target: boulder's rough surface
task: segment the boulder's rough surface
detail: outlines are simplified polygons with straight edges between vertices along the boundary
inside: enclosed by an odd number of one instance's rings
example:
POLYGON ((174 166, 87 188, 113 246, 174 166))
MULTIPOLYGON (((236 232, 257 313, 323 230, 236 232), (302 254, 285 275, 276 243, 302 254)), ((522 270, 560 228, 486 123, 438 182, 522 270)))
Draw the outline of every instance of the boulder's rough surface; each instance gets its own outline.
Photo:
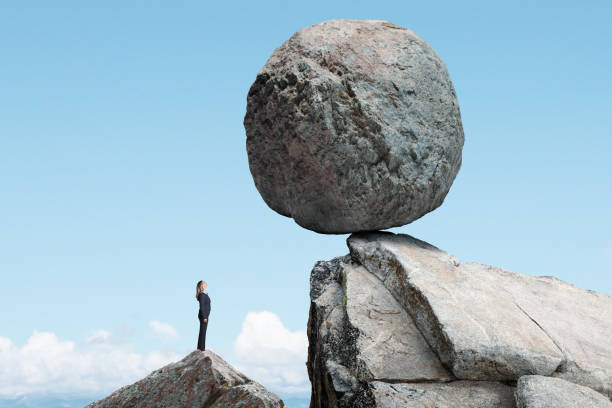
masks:
POLYGON ((589 387, 607 400, 612 390, 612 296, 581 289, 550 277, 533 277, 479 264, 465 264, 431 245, 408 236, 388 233, 358 233, 348 238, 349 255, 317 263, 311 273, 311 305, 308 326, 309 347, 308 370, 312 385, 311 408, 336 407, 514 407, 514 385, 519 378, 536 374, 589 387))
POLYGON ((217 355, 210 351, 201 351, 195 350, 182 360, 168 365, 156 370, 143 379, 131 385, 123 387, 116 391, 106 398, 88 405, 87 408, 131 408, 136 407, 159 408, 187 407, 208 408, 236 407, 245 408, 283 408, 284 404, 280 398, 239 372, 217 355))
POLYGON ((534 374, 560 377, 612 396, 612 296, 582 289, 551 277, 537 277, 511 272, 490 266, 473 263, 461 263, 454 257, 428 244, 408 236, 385 233, 363 233, 350 236, 348 242, 352 258, 379 278, 394 296, 412 316, 417 326, 444 364, 457 378, 477 380, 515 380, 524 375, 534 374))
POLYGON ((432 48, 411 31, 386 21, 332 20, 301 29, 276 50, 259 73, 249 92, 244 123, 247 135, 246 143, 250 168, 257 188, 268 206, 282 215, 292 217, 301 226, 321 233, 339 233, 383 229, 409 223, 441 205, 460 167, 464 137, 457 98, 445 65, 432 48))
POLYGON ((517 408, 576 408, 580 407, 599 408, 612 408, 612 402, 607 398, 601 394, 587 387, 574 384, 558 378, 531 375, 522 377, 518 380, 515 395, 517 408))

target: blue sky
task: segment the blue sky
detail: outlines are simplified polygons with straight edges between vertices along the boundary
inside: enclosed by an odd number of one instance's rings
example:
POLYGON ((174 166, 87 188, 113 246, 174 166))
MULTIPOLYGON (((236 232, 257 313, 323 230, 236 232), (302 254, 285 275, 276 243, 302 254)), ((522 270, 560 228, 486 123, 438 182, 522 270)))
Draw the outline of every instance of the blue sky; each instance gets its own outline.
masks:
MULTIPOLYGON (((458 94, 465 134, 462 168, 442 207, 411 224, 391 231, 415 235, 467 261, 476 261, 536 275, 551 275, 589 289, 612 294, 612 140, 611 9, 610 2, 395 2, 337 1, 238 3, 114 1, 92 3, 61 1, 57 2, 4 2, 0 7, 0 252, 0 337, 23 349, 34 333, 53 333, 60 345, 72 342, 76 350, 89 350, 96 338, 138 354, 162 353, 168 360, 194 350, 197 338, 196 280, 207 279, 213 305, 207 345, 238 366, 246 365, 235 346, 248 313, 268 311, 278 317, 288 338, 306 330, 309 273, 315 261, 346 254, 345 235, 320 236, 269 210, 256 191, 248 168, 243 123, 248 89, 272 51, 300 28, 332 18, 383 19, 411 29, 429 43, 445 61, 458 94), (174 328, 176 335, 153 329, 152 320, 174 328)), ((287 395, 307 395, 285 387, 290 381, 275 386, 287 395)), ((265 321, 282 331, 273 317, 265 321)), ((295 364, 287 370, 306 370, 295 364)), ((259 347, 274 347, 261 340, 259 347)))

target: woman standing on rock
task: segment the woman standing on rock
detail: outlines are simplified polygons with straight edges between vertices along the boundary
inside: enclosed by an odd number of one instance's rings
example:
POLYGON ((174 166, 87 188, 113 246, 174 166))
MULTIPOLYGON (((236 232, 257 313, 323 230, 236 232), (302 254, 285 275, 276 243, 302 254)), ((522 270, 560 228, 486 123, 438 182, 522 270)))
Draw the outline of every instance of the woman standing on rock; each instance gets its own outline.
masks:
POLYGON ((208 284, 204 281, 200 280, 196 286, 196 298, 199 303, 199 307, 198 318, 200 323, 199 334, 198 338, 197 349, 203 351, 205 350, 205 345, 206 335, 208 320, 211 309, 211 301, 209 297, 205 292, 208 284))

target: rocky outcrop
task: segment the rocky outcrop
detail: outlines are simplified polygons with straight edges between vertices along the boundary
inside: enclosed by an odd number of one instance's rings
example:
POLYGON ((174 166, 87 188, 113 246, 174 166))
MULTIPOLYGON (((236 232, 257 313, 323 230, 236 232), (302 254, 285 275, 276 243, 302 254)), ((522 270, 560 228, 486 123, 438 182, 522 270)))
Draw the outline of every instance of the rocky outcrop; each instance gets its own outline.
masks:
POLYGON ((201 351, 195 350, 182 360, 163 367, 138 382, 121 388, 102 400, 90 404, 85 408, 129 408, 136 407, 159 408, 187 407, 200 408, 223 408, 227 407, 244 408, 283 408, 284 404, 280 398, 239 372, 217 355, 210 351, 201 351))
MULTIPOLYGON (((361 267, 351 264, 348 257, 334 259, 330 262, 319 262, 313 270, 311 277, 311 297, 313 301, 308 324, 309 346, 308 370, 314 388, 322 396, 331 398, 330 406, 334 406, 335 390, 347 394, 342 397, 345 405, 353 398, 360 386, 360 382, 382 380, 394 382, 416 380, 448 381, 451 377, 427 345, 407 314, 376 279, 361 267)), ((328 406, 324 398, 317 407, 328 406)))
POLYGON ((458 103, 453 86, 444 63, 430 46, 411 31, 385 21, 333 20, 310 26, 299 31, 276 50, 259 73, 248 94, 247 111, 244 121, 247 137, 246 144, 250 168, 257 188, 268 206, 282 215, 292 217, 301 226, 321 233, 339 233, 383 229, 409 223, 441 205, 460 167, 464 138, 458 103))
POLYGON ((589 388, 571 383, 558 378, 531 375, 521 377, 517 383, 516 396, 517 408, 575 408, 579 407, 600 408, 611 408, 612 404, 609 399, 589 388))
POLYGON ((432 402, 442 407, 511 407, 513 388, 501 384, 469 381, 457 381, 453 374, 442 366, 440 360, 427 343, 406 311, 390 294, 381 281, 362 266, 352 261, 349 255, 316 264, 311 275, 311 307, 308 324, 309 354, 307 366, 312 384, 311 408, 336 407, 420 407, 432 402), (467 395, 474 395, 474 405, 459 405, 460 400, 468 400, 467 395), (477 401, 488 401, 491 405, 477 405, 477 401))
POLYGON ((359 233, 348 238, 350 255, 315 264, 311 277, 311 307, 308 326, 309 346, 308 369, 313 388, 311 407, 420 407, 424 406, 455 407, 514 407, 513 391, 517 380, 533 375, 559 378, 595 390, 601 395, 612 396, 612 297, 579 288, 550 277, 537 277, 514 273, 490 266, 461 262, 451 255, 409 236, 386 233, 359 233))
POLYGON ((411 315, 428 342, 436 352, 445 366, 449 367, 457 378, 480 380, 516 380, 523 375, 535 374, 560 377, 612 395, 612 296, 585 290, 551 277, 537 277, 511 272, 495 267, 473 263, 461 263, 454 257, 428 244, 408 236, 385 233, 354 234, 348 240, 351 256, 379 278, 390 292, 411 315))

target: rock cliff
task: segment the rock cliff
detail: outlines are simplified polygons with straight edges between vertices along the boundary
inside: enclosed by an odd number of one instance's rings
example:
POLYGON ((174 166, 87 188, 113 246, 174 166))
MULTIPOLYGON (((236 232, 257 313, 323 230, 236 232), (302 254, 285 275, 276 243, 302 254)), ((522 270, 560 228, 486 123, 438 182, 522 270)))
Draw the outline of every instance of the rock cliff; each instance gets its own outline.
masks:
POLYGON ((579 288, 551 277, 535 277, 475 263, 463 263, 453 256, 411 236, 377 232, 353 234, 348 239, 349 255, 316 264, 311 274, 311 306, 308 325, 309 347, 308 368, 312 386, 311 407, 498 407, 575 407, 578 401, 592 401, 579 406, 610 406, 612 391, 612 297, 579 288), (557 388, 565 390, 562 395, 555 392, 557 388), (546 405, 546 401, 558 401, 552 405, 546 405))
POLYGON ((217 355, 210 351, 201 351, 195 350, 182 360, 168 365, 156 370, 143 379, 133 384, 121 388, 102 400, 90 404, 85 408, 134 408, 138 407, 157 408, 183 408, 187 407, 200 408, 223 408, 227 407, 244 408, 284 408, 283 401, 277 396, 239 372, 217 355))

